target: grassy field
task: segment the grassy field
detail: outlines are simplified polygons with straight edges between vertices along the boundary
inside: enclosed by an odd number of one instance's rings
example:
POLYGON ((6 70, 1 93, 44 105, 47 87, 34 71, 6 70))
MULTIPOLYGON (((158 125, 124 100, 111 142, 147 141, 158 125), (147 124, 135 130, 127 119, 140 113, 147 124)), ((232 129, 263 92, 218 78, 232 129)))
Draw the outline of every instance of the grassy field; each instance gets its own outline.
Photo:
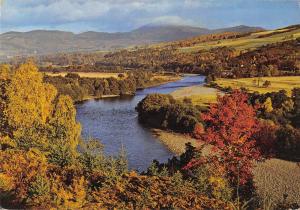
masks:
POLYGON ((207 106, 211 103, 215 103, 217 99, 217 95, 219 94, 221 95, 223 94, 219 91, 213 88, 203 87, 205 86, 199 85, 197 86, 193 86, 189 87, 181 88, 171 93, 172 96, 176 99, 182 100, 182 99, 186 98, 186 97, 191 99, 194 105, 207 106))
POLYGON ((218 41, 205 42, 189 47, 184 47, 179 49, 179 51, 188 53, 191 52, 195 52, 201 50, 208 50, 212 48, 221 47, 232 47, 240 51, 248 49, 254 49, 261 46, 268 44, 290 40, 300 37, 300 29, 295 30, 291 31, 287 31, 287 29, 279 29, 277 30, 265 31, 261 32, 253 33, 248 36, 235 39, 229 39, 218 41), (273 33, 275 32, 278 34, 271 35, 267 37, 259 38, 259 36, 273 33))
MULTIPOLYGON (((80 77, 93 78, 111 78, 109 77, 118 78, 116 79, 120 78, 117 76, 121 73, 113 73, 97 72, 73 72, 79 75, 80 77)), ((50 76, 63 76, 63 77, 69 72, 65 72, 57 73, 47 72, 46 74, 50 76)))
POLYGON ((257 86, 257 78, 252 78, 232 79, 217 79, 216 83, 220 86, 225 88, 228 87, 235 88, 233 89, 245 88, 252 92, 256 91, 260 93, 275 92, 283 89, 287 91, 289 95, 290 94, 292 89, 298 87, 300 88, 300 76, 291 76, 287 77, 262 77, 260 81, 260 87, 257 86), (268 87, 262 87, 262 85, 266 80, 270 81, 271 85, 268 87), (254 80, 256 80, 256 84, 254 84, 254 80))
POLYGON ((287 200, 292 203, 297 202, 300 204, 300 165, 296 163, 273 158, 262 163, 257 164, 256 168, 254 170, 254 182, 258 192, 259 196, 263 198, 270 199, 274 202, 278 202, 283 201, 284 194, 288 195, 287 200))

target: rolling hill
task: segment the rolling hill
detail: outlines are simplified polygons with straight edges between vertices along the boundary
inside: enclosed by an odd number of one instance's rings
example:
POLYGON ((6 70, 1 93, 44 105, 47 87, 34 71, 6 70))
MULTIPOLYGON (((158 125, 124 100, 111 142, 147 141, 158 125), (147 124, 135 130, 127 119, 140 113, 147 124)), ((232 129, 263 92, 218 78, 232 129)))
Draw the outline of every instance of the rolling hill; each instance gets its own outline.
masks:
POLYGON ((172 41, 194 37, 200 35, 211 34, 219 32, 244 32, 261 31, 264 29, 257 27, 241 26, 219 29, 210 29, 187 26, 173 25, 146 25, 130 32, 109 33, 103 32, 97 32, 91 31, 78 34, 75 34, 71 32, 59 31, 38 30, 26 32, 8 32, 0 35, 0 58, 5 58, 18 55, 24 55, 45 54, 63 52, 90 51, 104 51, 123 48, 131 46, 144 45, 168 41, 172 41))

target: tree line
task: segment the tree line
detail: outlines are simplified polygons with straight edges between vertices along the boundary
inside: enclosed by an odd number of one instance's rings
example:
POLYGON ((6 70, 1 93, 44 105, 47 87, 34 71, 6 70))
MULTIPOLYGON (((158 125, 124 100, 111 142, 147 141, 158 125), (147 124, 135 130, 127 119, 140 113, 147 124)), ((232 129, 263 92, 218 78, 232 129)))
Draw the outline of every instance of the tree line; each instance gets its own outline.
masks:
POLYGON ((86 99, 91 97, 100 98, 105 95, 134 95, 137 89, 146 87, 147 86, 159 81, 152 81, 152 72, 140 71, 132 71, 125 73, 120 73, 118 78, 87 78, 81 77, 75 73, 68 73, 65 77, 61 76, 44 76, 44 81, 51 84, 55 86, 59 93, 64 95, 68 95, 76 102, 86 99))

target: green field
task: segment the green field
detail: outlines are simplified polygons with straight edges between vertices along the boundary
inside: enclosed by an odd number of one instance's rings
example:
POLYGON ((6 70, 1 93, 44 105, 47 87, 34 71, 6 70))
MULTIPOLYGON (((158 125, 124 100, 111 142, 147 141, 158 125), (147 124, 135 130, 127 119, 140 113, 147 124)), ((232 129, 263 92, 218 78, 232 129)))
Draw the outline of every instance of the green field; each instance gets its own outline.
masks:
POLYGON ((260 78, 260 85, 258 88, 257 83, 258 78, 253 78, 231 79, 226 79, 222 78, 217 80, 216 82, 218 86, 225 88, 230 87, 234 89, 246 88, 249 92, 254 92, 256 91, 260 93, 275 92, 279 91, 280 90, 286 90, 289 95, 291 94, 292 89, 296 88, 300 88, 300 76, 288 76, 284 77, 264 77, 260 78), (267 80, 272 84, 268 87, 262 87, 263 83, 267 80))

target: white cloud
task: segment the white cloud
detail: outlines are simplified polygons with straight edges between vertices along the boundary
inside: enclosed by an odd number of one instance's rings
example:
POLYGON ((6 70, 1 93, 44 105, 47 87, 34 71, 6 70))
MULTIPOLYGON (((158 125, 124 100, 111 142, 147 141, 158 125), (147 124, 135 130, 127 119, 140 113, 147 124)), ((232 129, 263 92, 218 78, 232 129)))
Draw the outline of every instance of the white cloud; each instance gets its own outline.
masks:
POLYGON ((200 7, 204 8, 220 6, 225 4, 229 2, 228 1, 220 0, 184 0, 184 6, 188 8, 193 8, 200 7))
POLYGON ((148 18, 140 19, 137 21, 137 25, 154 24, 162 24, 179 25, 196 25, 196 24, 193 20, 185 19, 179 16, 161 16, 153 18, 148 18))
POLYGON ((81 0, 74 0, 72 1, 68 0, 52 1, 54 0, 46 1, 38 1, 34 2, 30 0, 25 4, 22 2, 15 4, 15 6, 10 3, 4 3, 3 10, 3 17, 2 21, 9 23, 19 22, 23 20, 30 20, 34 22, 44 21, 45 22, 68 22, 87 19, 95 18, 100 16, 106 13, 111 9, 111 5, 106 2, 100 1, 94 1, 96 0, 82 2, 81 0))

